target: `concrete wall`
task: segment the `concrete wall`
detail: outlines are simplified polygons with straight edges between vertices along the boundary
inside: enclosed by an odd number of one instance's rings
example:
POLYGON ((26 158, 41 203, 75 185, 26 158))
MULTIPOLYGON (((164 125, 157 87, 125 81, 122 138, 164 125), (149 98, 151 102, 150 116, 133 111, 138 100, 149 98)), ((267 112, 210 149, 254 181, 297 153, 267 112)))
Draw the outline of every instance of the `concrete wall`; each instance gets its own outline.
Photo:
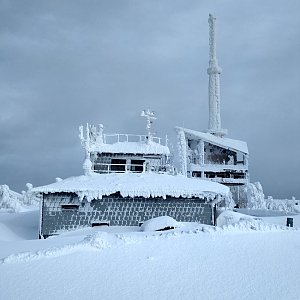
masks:
POLYGON ((43 194, 42 214, 41 235, 46 237, 63 231, 92 226, 93 223, 103 223, 107 222, 112 226, 137 226, 142 222, 158 216, 168 216, 172 217, 178 221, 189 222, 197 222, 212 225, 212 208, 210 204, 205 203, 205 199, 171 198, 164 199, 160 198, 145 198, 141 197, 131 198, 124 198, 116 194, 105 197, 101 200, 94 200, 90 202, 85 201, 81 202, 75 194, 59 193, 54 194, 43 194), (70 209, 64 209, 61 205, 78 205, 78 208, 70 209))

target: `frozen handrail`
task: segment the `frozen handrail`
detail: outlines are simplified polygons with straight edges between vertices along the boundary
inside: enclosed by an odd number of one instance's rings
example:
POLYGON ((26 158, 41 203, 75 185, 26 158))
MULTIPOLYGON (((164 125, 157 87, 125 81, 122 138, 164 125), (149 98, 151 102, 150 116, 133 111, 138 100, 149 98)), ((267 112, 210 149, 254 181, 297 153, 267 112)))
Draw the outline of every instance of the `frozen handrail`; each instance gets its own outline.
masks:
MULTIPOLYGON (((147 140, 147 136, 145 135, 126 134, 105 134, 103 135, 104 139, 104 143, 109 144, 111 144, 119 142, 146 142, 147 140)), ((160 144, 161 144, 162 140, 162 138, 153 136, 152 139, 152 141, 157 143, 160 144)))

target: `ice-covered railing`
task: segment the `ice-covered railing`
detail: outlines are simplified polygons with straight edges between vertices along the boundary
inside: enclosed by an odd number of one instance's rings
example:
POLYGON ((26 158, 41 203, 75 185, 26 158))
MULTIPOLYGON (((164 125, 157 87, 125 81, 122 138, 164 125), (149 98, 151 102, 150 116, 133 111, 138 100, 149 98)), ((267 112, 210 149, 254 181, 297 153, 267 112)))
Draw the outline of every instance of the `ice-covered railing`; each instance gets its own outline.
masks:
POLYGON ((165 173, 174 174, 175 170, 174 169, 170 164, 156 165, 152 165, 148 163, 140 164, 122 164, 100 163, 94 163, 94 172, 99 173, 105 174, 112 173, 122 173, 126 172, 139 173, 146 172, 165 173))
MULTIPOLYGON (((119 142, 147 142, 149 136, 145 135, 125 134, 103 134, 103 142, 107 144, 111 144, 119 142)), ((159 144, 162 144, 162 138, 153 136, 151 136, 151 141, 155 142, 159 144)))
POLYGON ((225 183, 237 183, 246 184, 248 183, 248 179, 244 178, 226 178, 218 177, 212 178, 204 177, 204 179, 208 179, 212 181, 222 183, 220 182, 225 183))
POLYGON ((247 169, 248 167, 248 161, 246 160, 245 162, 239 161, 235 163, 229 162, 224 161, 223 163, 207 163, 201 164, 201 155, 193 154, 190 155, 191 163, 194 164, 204 166, 208 166, 212 167, 219 166, 230 167, 234 167, 247 169))
POLYGON ((243 171, 247 171, 248 169, 248 167, 244 165, 240 164, 235 165, 233 164, 205 164, 203 165, 192 163, 191 166, 192 171, 203 170, 201 171, 218 170, 230 170, 243 171))

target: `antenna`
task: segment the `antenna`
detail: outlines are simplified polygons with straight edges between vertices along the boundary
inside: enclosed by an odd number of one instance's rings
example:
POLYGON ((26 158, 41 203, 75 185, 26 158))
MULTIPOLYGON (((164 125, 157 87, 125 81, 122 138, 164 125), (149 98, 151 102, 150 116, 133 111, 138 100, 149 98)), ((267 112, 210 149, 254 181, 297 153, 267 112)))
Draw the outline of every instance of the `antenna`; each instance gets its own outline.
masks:
POLYGON ((153 139, 152 138, 151 127, 153 122, 152 120, 158 119, 153 115, 155 115, 154 111, 150 111, 150 109, 147 109, 142 111, 140 116, 144 117, 146 118, 146 122, 147 138, 147 142, 148 142, 153 139))
POLYGON ((221 128, 220 102, 220 75, 222 71, 218 64, 216 50, 216 38, 215 31, 216 33, 215 24, 216 18, 211 14, 209 14, 209 20, 208 18, 209 28, 209 67, 207 70, 209 77, 209 128, 208 132, 221 137, 227 134, 227 130, 221 128))

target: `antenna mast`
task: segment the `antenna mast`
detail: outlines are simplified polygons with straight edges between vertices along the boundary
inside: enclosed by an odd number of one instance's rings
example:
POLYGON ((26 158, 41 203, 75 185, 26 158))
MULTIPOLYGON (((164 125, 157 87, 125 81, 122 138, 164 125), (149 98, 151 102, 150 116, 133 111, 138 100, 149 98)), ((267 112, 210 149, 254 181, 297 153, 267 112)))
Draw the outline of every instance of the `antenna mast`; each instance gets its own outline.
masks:
POLYGON ((216 18, 211 14, 209 14, 209 20, 208 18, 209 28, 209 67, 207 70, 209 77, 209 125, 208 132, 221 137, 227 134, 227 130, 221 128, 220 103, 220 75, 222 71, 218 64, 216 50, 215 24, 216 18))

